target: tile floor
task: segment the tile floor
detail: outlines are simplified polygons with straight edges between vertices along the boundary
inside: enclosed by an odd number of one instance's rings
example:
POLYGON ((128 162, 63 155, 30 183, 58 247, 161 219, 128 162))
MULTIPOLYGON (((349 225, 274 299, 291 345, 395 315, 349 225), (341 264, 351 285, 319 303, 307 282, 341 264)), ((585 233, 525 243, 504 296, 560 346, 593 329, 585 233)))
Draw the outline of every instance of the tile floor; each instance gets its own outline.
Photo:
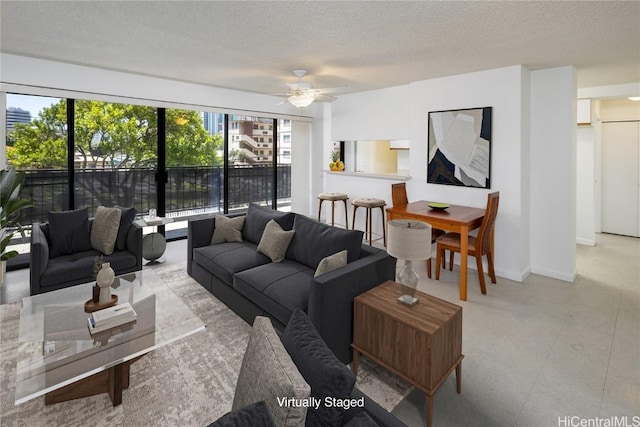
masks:
MULTIPOLYGON (((606 418, 627 416, 628 425, 640 425, 640 239, 601 234, 595 247, 577 246, 577 279, 573 284, 532 274, 522 284, 499 278, 496 285, 487 285, 487 296, 480 293, 476 271, 469 271, 469 293, 467 302, 458 301, 457 270, 446 272, 439 282, 422 278, 418 289, 463 306, 463 374, 462 395, 455 394, 455 374, 437 391, 434 401, 434 426, 539 426, 608 425, 604 424, 579 424, 582 419, 606 418)), ((415 390, 392 412, 410 426, 424 426, 424 394, 415 390)))
MULTIPOLYGON (((590 425, 588 419, 620 417, 627 416, 627 424, 640 426, 640 239, 601 234, 595 247, 577 246, 577 279, 573 284, 532 274, 522 284, 499 278, 496 286, 488 283, 487 296, 480 293, 476 272, 470 269, 468 301, 458 301, 457 270, 443 272, 440 281, 427 280, 424 265, 418 267, 421 290, 463 306, 463 366, 462 394, 455 393, 455 375, 451 375, 435 395, 433 424, 438 427, 457 426, 567 426, 590 425)), ((425 425, 424 393, 414 391, 392 411, 410 427, 425 425)), ((1 303, 16 301, 28 294, 28 270, 8 272, 0 293, 1 303)), ((186 257, 186 240, 168 243, 166 255, 167 263, 183 262, 186 257)))

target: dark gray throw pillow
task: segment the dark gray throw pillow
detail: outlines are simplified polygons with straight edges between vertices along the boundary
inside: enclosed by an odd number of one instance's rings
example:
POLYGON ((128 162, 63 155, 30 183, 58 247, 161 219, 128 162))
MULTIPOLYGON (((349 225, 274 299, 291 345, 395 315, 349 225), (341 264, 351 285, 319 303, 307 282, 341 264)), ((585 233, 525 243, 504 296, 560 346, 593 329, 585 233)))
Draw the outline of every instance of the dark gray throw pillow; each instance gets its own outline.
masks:
POLYGON ((293 225, 293 214, 289 212, 282 212, 251 203, 249 206, 246 216, 245 222, 242 231, 242 235, 243 239, 257 244, 259 243, 266 225, 270 220, 274 220, 286 231, 291 230, 293 225))
POLYGON ((248 426, 257 427, 275 427, 275 424, 268 406, 263 400, 255 403, 251 404, 232 412, 227 413, 207 427, 244 427, 248 426))
POLYGON ((334 227, 316 221, 299 214, 297 214, 294 221, 293 229, 296 233, 289 247, 287 258, 294 260, 311 268, 316 269, 322 259, 343 250, 347 250, 347 262, 349 263, 359 259, 361 251, 363 232, 358 230, 347 230, 334 227))
POLYGON ((68 254, 91 250, 89 222, 88 219, 88 208, 72 211, 49 212, 49 228, 51 241, 50 254, 50 258, 68 254))
POLYGON ((340 407, 324 406, 326 397, 341 399, 346 399, 350 397, 356 380, 354 374, 342 363, 336 357, 323 340, 305 313, 297 308, 293 313, 286 327, 282 337, 283 344, 299 371, 311 388, 311 396, 320 399, 321 403, 318 409, 310 407, 307 413, 306 426, 340 426, 346 411, 340 407))
POLYGON ((121 211, 120 225, 118 231, 116 242, 116 250, 121 251, 126 250, 126 246, 128 231, 136 217, 137 211, 134 207, 128 208, 121 207, 117 206, 121 211))

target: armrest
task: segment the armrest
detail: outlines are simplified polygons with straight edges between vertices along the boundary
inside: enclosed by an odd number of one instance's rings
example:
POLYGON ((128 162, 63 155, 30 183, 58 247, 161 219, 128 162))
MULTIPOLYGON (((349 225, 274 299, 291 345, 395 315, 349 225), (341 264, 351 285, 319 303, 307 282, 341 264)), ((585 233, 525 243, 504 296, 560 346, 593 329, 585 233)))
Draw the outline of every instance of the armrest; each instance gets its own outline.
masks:
POLYGON ((323 275, 311 279, 308 306, 308 314, 312 322, 327 344, 341 361, 348 364, 351 360, 350 346, 352 341, 353 327, 353 301, 355 297, 387 280, 395 279, 396 259, 388 255, 385 251, 372 248, 367 251, 376 253, 365 256, 343 267, 323 275))
POLYGON ((40 277, 47 268, 49 256, 49 248, 47 240, 40 223, 34 223, 32 226, 30 253, 30 295, 35 295, 40 293, 40 277))
POLYGON ((210 245, 215 225, 215 217, 207 217, 188 221, 188 242, 187 265, 187 271, 190 276, 191 274, 193 255, 193 249, 210 245))
POLYGON ((126 247, 127 250, 136 256, 136 270, 142 270, 142 248, 143 244, 142 227, 134 221, 131 225, 129 229, 127 234, 126 247))

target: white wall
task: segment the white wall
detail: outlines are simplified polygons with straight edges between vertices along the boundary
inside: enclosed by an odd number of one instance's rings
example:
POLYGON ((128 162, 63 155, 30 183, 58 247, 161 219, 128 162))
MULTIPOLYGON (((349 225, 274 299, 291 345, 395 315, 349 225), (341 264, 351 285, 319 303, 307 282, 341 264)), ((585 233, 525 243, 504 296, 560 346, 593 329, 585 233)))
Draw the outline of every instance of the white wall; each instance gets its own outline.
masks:
POLYGON ((531 73, 531 165, 532 171, 531 194, 532 242, 531 264, 532 272, 568 281, 575 281, 576 273, 575 255, 576 229, 576 100, 577 91, 574 67, 560 67, 551 69, 535 71, 531 73))
POLYGON ((12 84, 21 85, 28 94, 46 94, 48 89, 73 91, 80 98, 110 101, 115 97, 134 98, 138 104, 158 106, 178 106, 185 103, 185 108, 192 106, 229 111, 235 109, 247 112, 263 113, 270 118, 270 114, 283 114, 296 116, 309 117, 306 111, 298 109, 288 103, 277 105, 283 99, 276 97, 152 77, 76 65, 1 53, 0 58, 0 79, 4 91, 11 88, 12 84))
POLYGON ((355 95, 343 95, 332 103, 332 130, 331 139, 336 140, 380 140, 409 139, 409 86, 405 85, 372 91, 362 92, 355 95))
POLYGON ((576 189, 576 242, 584 245, 595 246, 595 241, 596 222, 595 213, 596 209, 595 194, 595 185, 596 181, 595 172, 596 127, 592 126, 584 126, 582 127, 577 127, 577 157, 576 174, 577 178, 576 189))

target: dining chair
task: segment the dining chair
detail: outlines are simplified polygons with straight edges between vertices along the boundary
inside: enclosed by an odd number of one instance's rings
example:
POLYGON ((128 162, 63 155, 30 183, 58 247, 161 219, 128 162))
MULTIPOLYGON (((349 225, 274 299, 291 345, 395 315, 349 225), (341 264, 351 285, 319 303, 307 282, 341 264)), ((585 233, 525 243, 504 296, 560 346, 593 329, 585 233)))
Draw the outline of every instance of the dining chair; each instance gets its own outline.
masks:
MULTIPOLYGON (((409 204, 406 189, 406 183, 401 183, 391 184, 392 196, 392 202, 393 206, 400 206, 409 204)), ((445 234, 445 231, 438 229, 432 229, 432 244, 436 242, 436 239, 440 236, 445 234)), ((430 258, 426 260, 427 273, 427 277, 430 278, 432 277, 432 264, 430 258)), ((444 267, 444 260, 443 265, 444 267)))
MULTIPOLYGON (((486 289, 482 261, 482 254, 487 256, 489 274, 492 283, 496 284, 496 278, 494 268, 494 264, 492 243, 495 226, 495 220, 497 215, 499 202, 499 192, 493 192, 488 195, 487 207, 477 237, 469 236, 468 241, 468 254, 475 257, 476 261, 480 285, 482 294, 486 294, 486 289)), ((435 279, 439 280, 441 259, 444 267, 445 257, 445 250, 450 250, 450 261, 449 270, 453 269, 454 252, 461 252, 460 245, 460 233, 447 233, 436 239, 436 266, 435 279)))

